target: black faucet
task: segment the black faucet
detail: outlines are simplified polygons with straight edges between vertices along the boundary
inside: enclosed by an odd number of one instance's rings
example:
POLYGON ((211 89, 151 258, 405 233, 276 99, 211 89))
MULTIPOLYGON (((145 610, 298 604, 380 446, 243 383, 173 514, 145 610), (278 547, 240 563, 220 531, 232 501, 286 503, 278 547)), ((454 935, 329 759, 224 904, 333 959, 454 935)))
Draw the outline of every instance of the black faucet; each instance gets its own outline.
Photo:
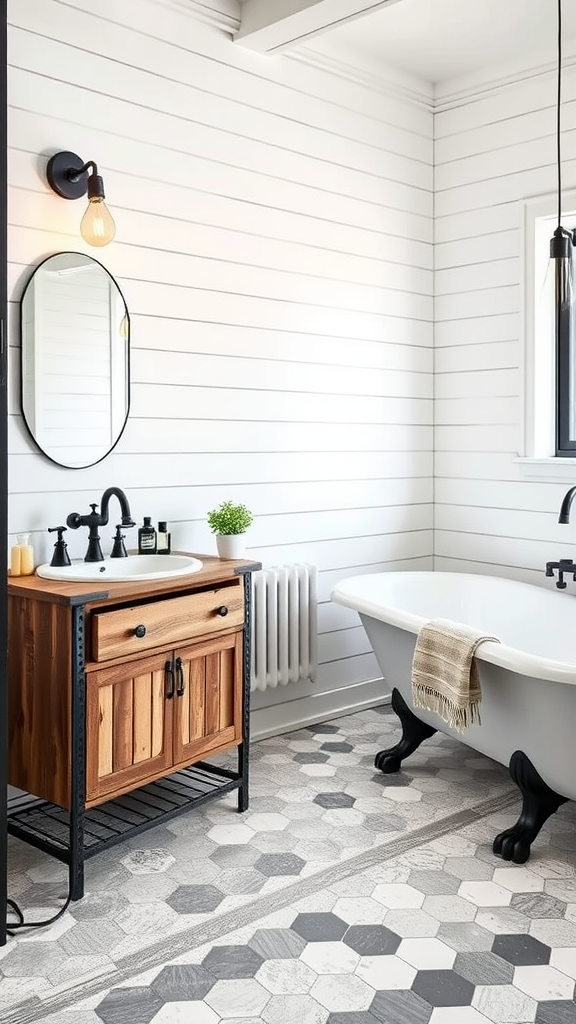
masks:
MULTIPOLYGON (((559 589, 565 589, 567 585, 564 579, 564 574, 572 575, 572 579, 576 582, 576 566, 572 559, 561 559, 557 562, 551 561, 546 563, 546 568, 545 575, 548 577, 554 577, 554 570, 558 570, 558 580, 555 585, 559 589)), ((558 521, 561 525, 569 523, 571 505, 576 494, 576 485, 569 489, 563 497, 560 509, 558 521)))
MULTIPOLYGON (((100 544, 99 527, 107 525, 109 518, 109 513, 108 509, 110 497, 114 494, 119 500, 121 512, 121 524, 116 528, 125 527, 132 527, 136 525, 132 518, 128 501, 123 491, 117 487, 110 487, 103 493, 100 503, 101 513, 96 512, 98 505, 94 503, 90 505, 91 513, 84 515, 74 512, 69 514, 66 521, 68 528, 77 529, 82 526, 87 526, 89 530, 88 550, 83 561, 90 562, 96 562, 104 560, 100 544)), ((126 551, 123 545, 115 544, 111 557, 126 557, 126 551)))
POLYGON ((571 505, 575 495, 576 495, 576 485, 569 489, 563 497, 559 514, 558 522, 562 524, 567 524, 569 521, 571 505))

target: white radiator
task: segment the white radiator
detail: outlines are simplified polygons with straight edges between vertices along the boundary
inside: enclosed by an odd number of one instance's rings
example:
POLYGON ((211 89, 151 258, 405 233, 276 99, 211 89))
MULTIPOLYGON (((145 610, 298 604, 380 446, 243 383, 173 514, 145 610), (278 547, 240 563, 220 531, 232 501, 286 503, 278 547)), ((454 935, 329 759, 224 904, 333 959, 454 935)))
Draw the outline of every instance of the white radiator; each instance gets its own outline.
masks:
POLYGON ((252 643, 251 690, 263 691, 267 688, 308 679, 315 682, 317 671, 317 567, 305 564, 267 567, 252 574, 252 643))

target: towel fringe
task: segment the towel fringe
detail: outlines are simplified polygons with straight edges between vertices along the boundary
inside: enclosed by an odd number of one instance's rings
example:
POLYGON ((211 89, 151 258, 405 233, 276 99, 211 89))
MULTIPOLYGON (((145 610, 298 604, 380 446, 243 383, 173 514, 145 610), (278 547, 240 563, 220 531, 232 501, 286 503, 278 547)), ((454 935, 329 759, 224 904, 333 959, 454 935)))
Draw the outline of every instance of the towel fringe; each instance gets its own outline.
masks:
POLYGON ((413 685, 413 703, 414 707, 433 712, 437 714, 451 727, 458 732, 462 732, 473 724, 481 725, 480 708, 479 710, 480 698, 464 707, 457 706, 445 695, 432 688, 419 683, 413 685))

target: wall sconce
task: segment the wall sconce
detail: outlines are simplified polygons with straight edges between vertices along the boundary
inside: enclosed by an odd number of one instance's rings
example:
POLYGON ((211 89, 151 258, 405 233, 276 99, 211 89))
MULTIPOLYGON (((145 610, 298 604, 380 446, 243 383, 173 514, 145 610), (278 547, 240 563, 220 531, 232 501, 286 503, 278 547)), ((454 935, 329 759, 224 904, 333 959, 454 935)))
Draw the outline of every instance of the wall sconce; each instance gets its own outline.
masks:
POLYGON ((116 227, 113 219, 104 201, 104 184, 94 161, 83 162, 76 154, 62 150, 51 157, 47 166, 47 180, 52 190, 64 199, 76 199, 88 194, 88 206, 81 220, 80 229, 81 235, 88 244, 95 246, 103 246, 111 242, 115 235, 116 227))

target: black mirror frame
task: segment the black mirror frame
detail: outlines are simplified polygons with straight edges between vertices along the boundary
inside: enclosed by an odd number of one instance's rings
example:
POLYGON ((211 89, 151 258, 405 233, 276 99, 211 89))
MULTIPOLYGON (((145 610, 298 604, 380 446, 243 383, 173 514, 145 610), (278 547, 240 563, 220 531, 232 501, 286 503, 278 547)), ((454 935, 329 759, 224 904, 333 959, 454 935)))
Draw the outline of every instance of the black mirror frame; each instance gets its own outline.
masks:
POLYGON ((76 470, 86 469, 98 464, 110 455, 119 442, 125 430, 130 412, 131 397, 130 342, 131 329, 129 312, 125 297, 116 280, 101 261, 97 260, 89 254, 77 252, 73 250, 65 250, 52 253, 39 262, 28 278, 22 292, 19 303, 20 368, 20 410, 25 427, 37 450, 52 463, 65 469, 76 470), (57 256, 66 254, 75 255, 90 259, 100 267, 115 285, 124 305, 128 329, 126 355, 126 414, 121 428, 116 439, 109 449, 98 459, 80 466, 71 466, 59 462, 50 455, 43 449, 34 436, 27 421, 24 410, 23 367, 23 306, 26 293, 37 272, 50 260, 57 256))

